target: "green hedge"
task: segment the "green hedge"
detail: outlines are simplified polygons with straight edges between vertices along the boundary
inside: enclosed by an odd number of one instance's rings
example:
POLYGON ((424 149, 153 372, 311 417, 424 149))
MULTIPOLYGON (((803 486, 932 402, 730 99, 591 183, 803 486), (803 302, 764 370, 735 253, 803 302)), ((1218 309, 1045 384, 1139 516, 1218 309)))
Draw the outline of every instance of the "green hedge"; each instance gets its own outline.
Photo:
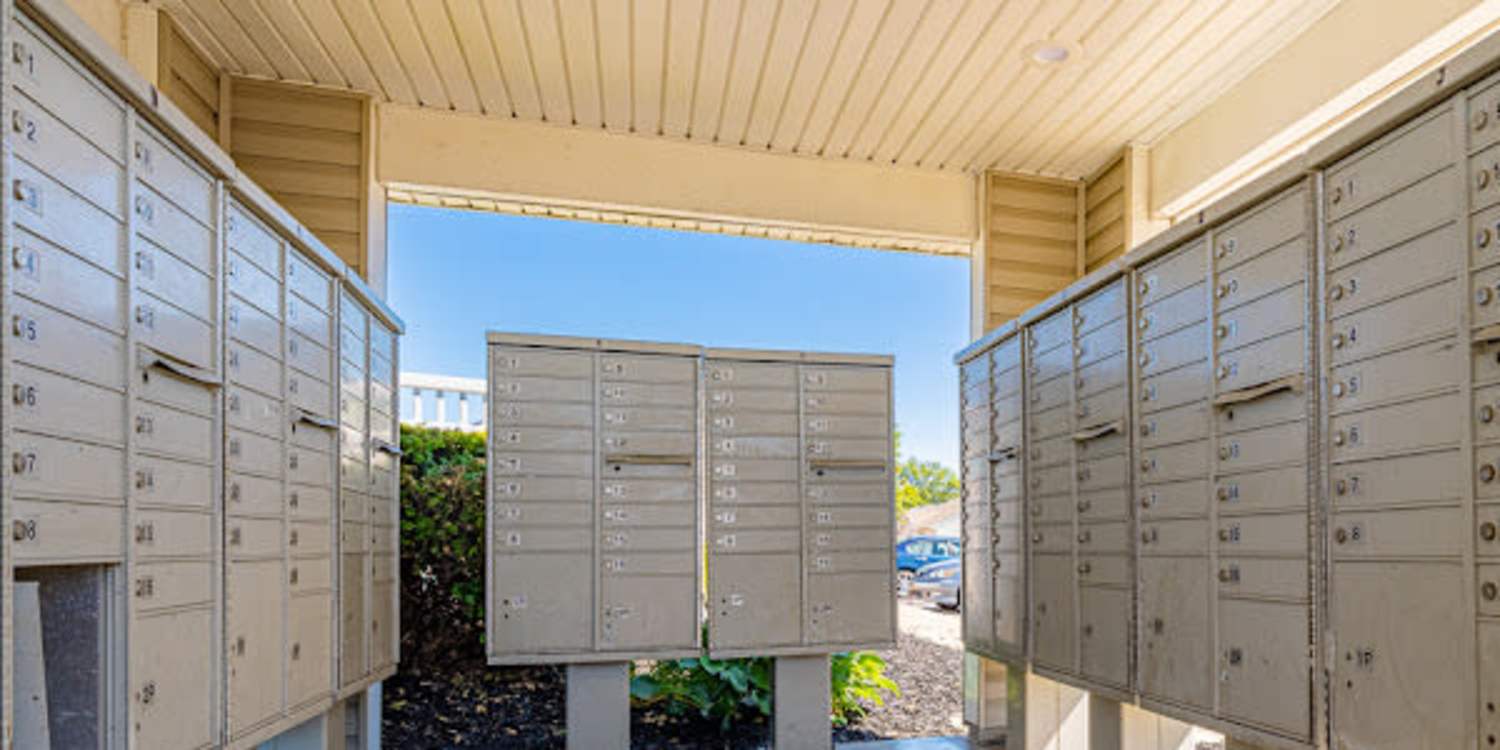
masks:
MULTIPOLYGON (((402 425, 401 514, 402 536, 402 669, 423 672, 443 672, 484 666, 485 487, 485 435, 402 425)), ((770 715, 770 658, 714 660, 705 657, 655 662, 637 672, 632 681, 632 696, 640 703, 659 703, 672 713, 690 711, 721 720, 726 726, 745 714, 770 715)), ((886 662, 873 651, 834 655, 831 661, 832 701, 836 722, 858 719, 868 707, 881 704, 887 694, 899 694, 899 688, 884 674, 886 662)))

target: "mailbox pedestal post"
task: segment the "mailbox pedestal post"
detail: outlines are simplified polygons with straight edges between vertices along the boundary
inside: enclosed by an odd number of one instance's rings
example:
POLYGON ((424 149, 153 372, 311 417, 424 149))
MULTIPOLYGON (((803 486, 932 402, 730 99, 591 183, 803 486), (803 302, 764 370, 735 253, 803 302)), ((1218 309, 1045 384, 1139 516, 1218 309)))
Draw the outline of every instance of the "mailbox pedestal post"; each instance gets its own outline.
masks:
POLYGON ((773 678, 773 714, 774 736, 773 747, 777 750, 828 750, 832 747, 830 712, 830 668, 828 654, 776 657, 773 678))
POLYGON ((571 750, 628 750, 630 745, 629 662, 568 664, 566 675, 566 709, 567 747, 571 750))

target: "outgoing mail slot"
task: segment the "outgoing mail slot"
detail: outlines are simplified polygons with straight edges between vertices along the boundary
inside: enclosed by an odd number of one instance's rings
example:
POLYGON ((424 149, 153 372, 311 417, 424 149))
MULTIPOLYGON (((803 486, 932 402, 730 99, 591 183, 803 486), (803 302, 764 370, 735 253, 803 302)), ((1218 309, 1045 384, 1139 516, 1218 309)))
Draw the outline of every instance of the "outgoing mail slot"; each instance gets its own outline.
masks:
POLYGON ((1060 435, 1070 434, 1072 430, 1072 409, 1066 406, 1059 406, 1049 410, 1040 412, 1032 412, 1028 414, 1028 434, 1032 441, 1036 441, 1050 437, 1060 435))
POLYGON ((1432 338, 1454 328, 1457 320, 1451 305, 1460 283, 1454 280, 1397 298, 1387 303, 1331 321, 1326 336, 1333 364, 1344 364, 1358 357, 1368 356, 1398 346, 1432 338))
POLYGON ((1028 397, 1029 408, 1037 412, 1045 411, 1068 403, 1072 395, 1072 382, 1067 378, 1060 377, 1035 385, 1031 390, 1028 397))
POLYGON ((1128 328, 1125 320, 1119 319, 1079 338, 1073 349, 1078 369, 1088 365, 1125 352, 1128 328))
MULTIPOLYGON (((1452 189, 1452 172, 1446 168, 1328 227, 1326 244, 1327 262, 1330 270, 1335 271, 1401 243, 1426 235, 1450 223, 1457 212, 1457 197, 1452 189)), ((1421 268, 1409 269, 1424 274, 1454 269, 1445 249, 1436 256, 1425 257, 1421 268)), ((1438 235, 1451 237, 1446 229, 1438 235)))
POLYGON ((1309 546, 1307 524, 1308 518, 1305 510, 1301 512, 1269 515, 1239 516, 1219 516, 1216 533, 1219 555, 1272 555, 1305 556, 1309 554, 1309 546))
POLYGON ((502 450, 492 452, 489 464, 490 470, 494 476, 543 476, 566 477, 593 477, 592 453, 553 454, 541 453, 520 453, 502 450))
POLYGON ((139 402, 130 421, 134 441, 139 449, 146 452, 179 457, 192 460, 207 461, 212 459, 214 423, 212 419, 164 407, 139 402))
POLYGON ((1208 520, 1188 519, 1184 520, 1161 520, 1141 523, 1137 548, 1142 556, 1184 555, 1206 555, 1209 549, 1211 532, 1208 520))
POLYGON ((1101 424, 1114 420, 1123 419, 1128 415, 1128 394, 1124 386, 1108 391, 1078 399, 1074 412, 1076 418, 1075 423, 1081 426, 1101 424))
POLYGON ((119 278, 86 262, 80 257, 22 230, 18 230, 11 249, 12 288, 18 294, 67 313, 114 332, 123 332, 127 317, 124 284, 119 278))
POLYGON ((1229 223, 1214 232, 1214 254, 1222 271, 1258 258, 1268 250, 1282 249, 1292 240, 1300 236, 1305 226, 1308 213, 1307 192, 1305 188, 1297 187, 1262 203, 1248 215, 1229 223))
POLYGON ((1222 313, 1216 320, 1213 333, 1217 350, 1226 351, 1242 347, 1286 331, 1299 330, 1304 326, 1306 318, 1306 301, 1303 284, 1298 283, 1226 313, 1222 313))
POLYGON ((286 540, 284 523, 280 520, 241 518, 231 517, 225 520, 225 535, 224 542, 227 555, 235 559, 248 559, 278 557, 283 553, 286 540))
POLYGON ((93 500, 117 503, 124 499, 123 484, 125 457, 120 449, 70 441, 16 431, 8 442, 11 449, 9 474, 15 496, 33 498, 50 498, 60 500, 93 500))
POLYGON ((1271 598, 1304 602, 1309 600, 1311 586, 1308 563, 1305 557, 1283 558, 1245 558, 1233 556, 1243 550, 1234 550, 1221 546, 1219 552, 1219 562, 1216 574, 1219 596, 1225 598, 1251 597, 1256 598, 1271 598))
POLYGON ((1329 521, 1330 551, 1335 560, 1365 557, 1381 558, 1398 557, 1406 558, 1459 557, 1466 537, 1472 525, 1466 522, 1461 508, 1454 505, 1364 512, 1337 511, 1329 521))
POLYGON ((592 450, 594 438, 592 430, 586 429, 576 429, 529 427, 512 427, 492 430, 491 444, 497 448, 509 452, 579 452, 592 450))
POLYGON ((1305 422, 1299 421, 1280 425, 1221 436, 1218 440, 1216 451, 1216 472, 1229 472, 1265 468, 1293 463, 1300 463, 1306 460, 1308 447, 1305 422))
POLYGON ((1129 482, 1129 457, 1122 452, 1109 457, 1091 460, 1086 462, 1080 461, 1076 472, 1077 486, 1080 492, 1089 492, 1111 488, 1125 488, 1129 482))
MULTIPOLYGON (((588 403, 561 404, 500 401, 489 404, 490 422, 496 428, 516 426, 562 427, 592 429, 595 409, 588 403)), ((604 418, 607 424, 609 412, 604 412, 604 418)))
POLYGON ((255 432, 268 437, 279 438, 286 420, 281 400, 262 395, 254 391, 237 386, 231 386, 225 389, 225 409, 229 425, 239 429, 255 432))
POLYGON ((137 559, 167 557, 205 557, 213 553, 214 547, 213 540, 214 520, 211 515, 195 511, 137 510, 134 516, 134 527, 129 533, 137 559))
POLYGON ((1041 353, 1050 351, 1066 343, 1071 343, 1073 336, 1070 311, 1066 309, 1053 313, 1033 324, 1027 330, 1026 336, 1029 351, 1033 357, 1041 353))
POLYGON ((1222 513, 1275 509, 1305 510, 1307 503, 1307 470, 1301 463, 1292 466, 1218 476, 1211 495, 1222 513))
POLYGON ((524 402, 551 401, 592 402, 592 381, 586 379, 568 380, 554 378, 506 376, 494 378, 491 387, 491 401, 520 401, 524 402))
POLYGON ((1138 341, 1149 342, 1206 319, 1209 303, 1205 290, 1205 282, 1200 281, 1183 291, 1140 310, 1134 319, 1135 333, 1138 341))
POLYGON ((229 299, 226 314, 226 324, 229 336, 233 339, 255 348, 261 353, 271 357, 279 357, 281 353, 281 326, 278 321, 255 308, 232 294, 229 299))
POLYGON ((1462 354, 1457 342, 1450 339, 1424 343, 1335 368, 1330 373, 1328 391, 1330 410, 1336 414, 1379 404, 1433 390, 1448 385, 1456 385, 1460 372, 1442 365, 1462 354))
POLYGON ((496 556, 511 556, 537 552, 577 551, 586 552, 593 549, 593 532, 589 527, 569 528, 523 528, 498 525, 491 529, 492 538, 491 549, 496 556))
POLYGON ((142 564, 135 567, 127 595, 131 597, 137 612, 151 612, 164 609, 210 604, 214 601, 216 577, 211 563, 198 561, 182 562, 165 562, 142 564))
POLYGON ((605 381, 599 384, 599 403, 608 408, 623 406, 656 406, 679 407, 694 403, 696 398, 695 389, 692 385, 647 384, 639 383, 617 383, 605 381))
POLYGON ((9 114, 13 128, 21 129, 7 141, 14 146, 15 155, 67 185, 72 190, 97 206, 119 216, 125 179, 124 168, 26 96, 11 97, 12 108, 9 114))
POLYGON ((1219 393, 1254 387, 1303 371, 1307 347, 1307 337, 1305 332, 1299 329, 1286 332, 1230 352, 1220 354, 1216 359, 1214 374, 1219 393))
POLYGON ((231 343, 226 346, 226 372, 229 381, 253 388, 263 394, 272 395, 279 394, 281 390, 281 366, 275 356, 235 343, 231 343))
POLYGON ((1074 385, 1080 395, 1090 395, 1114 388, 1122 387, 1127 384, 1129 356, 1122 351, 1104 359, 1090 364, 1079 369, 1074 379, 1074 385))
POLYGON ((1344 266, 1329 274, 1326 293, 1329 316, 1336 317, 1379 303, 1408 292, 1451 278, 1455 275, 1459 257, 1450 250, 1460 242, 1457 224, 1449 224, 1437 230, 1421 235, 1360 262, 1344 266))
POLYGON ((124 510, 119 506, 88 505, 73 503, 14 499, 11 515, 10 548, 16 562, 29 564, 70 561, 122 561, 124 557, 121 530, 124 524, 124 510))
POLYGON ((1441 107, 1420 117, 1336 165, 1327 173, 1325 195, 1326 212, 1329 220, 1335 220, 1396 191, 1440 169, 1452 159, 1454 151, 1452 118, 1449 108, 1441 107))
POLYGON ((752 437, 742 436, 722 437, 715 435, 708 442, 710 456, 735 457, 755 459, 794 459, 798 457, 798 439, 794 437, 752 437))
POLYGON ((239 253, 231 250, 226 261, 225 273, 228 289, 249 304, 255 306, 259 311, 272 318, 281 319, 282 290, 280 281, 239 253))
POLYGON ((7 413, 14 428, 27 432, 49 434, 59 437, 78 438, 123 445, 125 430, 121 419, 100 418, 104 415, 124 415, 125 400, 122 394, 66 377, 31 368, 17 363, 12 368, 10 396, 7 413))
POLYGON ((57 51, 50 41, 44 43, 28 22, 9 24, 8 33, 13 35, 12 53, 14 76, 9 79, 11 83, 79 131, 102 151, 118 160, 124 154, 124 110, 121 104, 89 74, 76 67, 71 56, 57 51))
POLYGON ((215 216, 214 205, 215 193, 211 178, 175 150, 153 127, 137 118, 132 154, 137 176, 160 191, 178 206, 203 223, 208 224, 215 216))
MULTIPOLYGON (((1307 247, 1302 241, 1286 244, 1230 272, 1223 272, 1218 277, 1213 291, 1221 315, 1249 303, 1262 300, 1268 295, 1293 285, 1299 285, 1307 275, 1307 247)), ((1302 309, 1296 304, 1290 304, 1289 314, 1302 309)), ((1254 317, 1246 315, 1237 317, 1254 317)))
POLYGON ((687 357, 615 354, 601 354, 598 371, 600 379, 613 382, 688 383, 696 380, 696 360, 687 357))
MULTIPOLYGON (((293 330, 325 348, 332 345, 332 322, 327 313, 293 295, 285 297, 285 314, 289 330, 293 330)), ((376 368, 376 356, 372 353, 371 372, 373 378, 384 372, 388 372, 388 368, 376 368)))
POLYGON ((282 512, 282 486, 279 480, 235 473, 230 473, 227 477, 225 490, 226 498, 225 504, 226 512, 232 515, 248 515, 277 516, 282 512))
POLYGON ((1137 371, 1144 377, 1166 372, 1205 358, 1207 354, 1207 342, 1205 324, 1197 324, 1152 342, 1139 345, 1136 357, 1137 371))
POLYGON ((215 335, 213 326, 169 303, 143 292, 138 292, 134 297, 131 313, 132 329, 140 342, 179 360, 201 368, 216 369, 217 359, 214 345, 215 335))
POLYGON ((1141 450, 1136 475, 1139 481, 1145 483, 1155 483, 1195 478, 1207 474, 1209 463, 1207 446, 1201 440, 1189 443, 1179 444, 1158 448, 1141 450))
POLYGON ((282 448, 281 441, 232 428, 228 428, 225 448, 225 466, 231 470, 271 477, 280 477, 282 472, 282 448))
POLYGON ((1332 458, 1336 461, 1378 457, 1414 449, 1457 445, 1462 437, 1464 425, 1462 400, 1458 394, 1449 394, 1372 409, 1368 411, 1334 416, 1330 421, 1328 441, 1332 458))
MULTIPOLYGON (((1424 453, 1357 462, 1336 464, 1330 467, 1329 490, 1334 506, 1342 508, 1354 508, 1371 505, 1458 502, 1466 492, 1468 465, 1457 449, 1444 449, 1424 453)), ((1500 495, 1500 487, 1480 481, 1477 487, 1477 495, 1500 495)))
MULTIPOLYGON (((123 252, 126 236, 125 226, 113 217, 75 195, 51 178, 20 160, 12 163, 12 189, 17 197, 13 201, 13 218, 18 226, 26 228, 37 236, 110 271, 123 272, 126 263, 123 252)), ((24 259, 20 270, 26 271, 24 259)))
POLYGON ((17 361, 31 363, 56 372, 69 373, 79 378, 99 385, 123 390, 125 354, 123 337, 99 329, 22 298, 14 298, 10 306, 9 337, 11 355, 17 361))
POLYGON ((1144 308, 1166 298, 1203 280, 1207 273, 1207 256, 1206 239, 1200 238, 1170 252, 1163 258, 1137 271, 1135 277, 1137 308, 1144 308))
POLYGON ((1209 499, 1212 493, 1205 478, 1191 480, 1137 487, 1135 491, 1135 501, 1142 519, 1169 518, 1174 517, 1208 515, 1209 499))
POLYGON ((1201 401, 1147 414, 1140 417, 1136 432, 1139 446, 1149 448, 1171 443, 1205 439, 1208 435, 1209 415, 1209 406, 1201 401))
POLYGON ((1029 358, 1029 382, 1034 388, 1036 384, 1045 382, 1070 372, 1073 364, 1073 357, 1072 348, 1065 346, 1059 346, 1043 351, 1033 350, 1029 358))
POLYGON ((1120 279, 1093 293, 1075 305, 1073 315, 1075 329, 1079 333, 1087 333, 1105 324, 1124 317, 1126 310, 1124 302, 1125 279, 1120 279))
POLYGON ((763 363, 732 360, 721 360, 709 359, 705 366, 705 378, 711 386, 724 385, 731 385, 743 388, 766 388, 792 390, 797 388, 798 366, 793 363, 763 363))

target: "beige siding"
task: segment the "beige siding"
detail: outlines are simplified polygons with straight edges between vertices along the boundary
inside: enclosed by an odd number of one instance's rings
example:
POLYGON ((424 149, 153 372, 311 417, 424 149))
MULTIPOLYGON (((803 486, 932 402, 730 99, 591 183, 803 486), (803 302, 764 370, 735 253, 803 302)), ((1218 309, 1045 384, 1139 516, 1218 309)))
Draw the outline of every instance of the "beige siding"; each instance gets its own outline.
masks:
POLYGON ((1086 232, 1085 259, 1086 271, 1091 271, 1124 253, 1127 248, 1126 230, 1128 199, 1126 187, 1126 165, 1123 152, 1121 157, 1112 162, 1086 183, 1086 232))
POLYGON ((1076 182, 992 173, 986 176, 985 207, 986 330, 999 326, 1064 287, 1078 276, 1079 242, 1079 190, 1076 182))
POLYGON ((351 266, 366 274, 365 186, 369 167, 366 148, 367 100, 363 97, 304 86, 235 78, 233 82, 231 124, 228 137, 230 151, 238 165, 351 266))
POLYGON ((218 139, 221 100, 220 77, 217 67, 194 47, 178 25, 167 14, 161 13, 158 25, 158 88, 197 125, 213 138, 218 139))

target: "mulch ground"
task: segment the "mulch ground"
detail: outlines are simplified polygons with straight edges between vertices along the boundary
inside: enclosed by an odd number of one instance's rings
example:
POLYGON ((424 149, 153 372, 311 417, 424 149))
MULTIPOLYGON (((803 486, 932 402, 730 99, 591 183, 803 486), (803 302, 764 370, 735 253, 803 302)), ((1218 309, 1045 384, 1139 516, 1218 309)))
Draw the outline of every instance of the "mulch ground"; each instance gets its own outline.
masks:
MULTIPOLYGON (((403 670, 384 685, 383 746, 405 750, 448 748, 562 748, 565 743, 565 692, 562 667, 482 668, 433 675, 403 670)), ((961 651, 902 633, 896 652, 883 652, 889 663, 888 672, 902 688, 903 695, 875 708, 857 724, 834 732, 834 742, 903 737, 949 735, 961 731, 950 722, 961 710, 961 651)), ((670 715, 654 708, 632 710, 632 746, 636 748, 717 748, 743 750, 770 746, 770 730, 766 721, 742 722, 724 731, 717 721, 670 715)))

